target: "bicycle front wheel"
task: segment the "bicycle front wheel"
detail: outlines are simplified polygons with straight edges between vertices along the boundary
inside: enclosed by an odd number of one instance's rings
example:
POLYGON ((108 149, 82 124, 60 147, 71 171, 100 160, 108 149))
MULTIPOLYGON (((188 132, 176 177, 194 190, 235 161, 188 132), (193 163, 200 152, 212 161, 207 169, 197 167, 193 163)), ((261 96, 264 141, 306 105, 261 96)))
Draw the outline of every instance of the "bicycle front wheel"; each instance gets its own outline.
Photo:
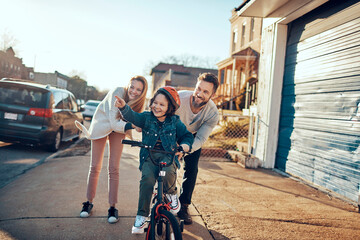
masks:
POLYGON ((164 209, 159 209, 159 218, 153 222, 151 221, 148 227, 148 230, 146 235, 146 239, 149 240, 182 240, 182 236, 179 224, 176 218, 173 214, 168 211, 164 209), (154 225, 152 228, 152 224, 154 225))

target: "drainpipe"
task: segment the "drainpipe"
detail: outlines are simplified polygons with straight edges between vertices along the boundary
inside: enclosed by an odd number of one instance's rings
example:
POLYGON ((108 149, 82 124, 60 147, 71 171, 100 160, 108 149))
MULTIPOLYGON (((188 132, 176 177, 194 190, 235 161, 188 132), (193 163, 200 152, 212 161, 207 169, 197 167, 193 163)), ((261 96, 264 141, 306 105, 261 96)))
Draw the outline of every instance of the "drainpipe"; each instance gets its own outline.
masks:
POLYGON ((246 94, 245 105, 245 109, 249 109, 249 94, 250 90, 249 83, 248 81, 246 84, 246 94))
POLYGON ((172 86, 171 79, 172 81, 172 69, 169 69, 169 80, 172 86))
POLYGON ((231 88, 230 91, 231 89, 230 93, 231 91, 230 96, 230 110, 233 110, 233 100, 232 100, 234 93, 234 89, 233 91, 234 87, 235 75, 236 64, 236 60, 234 57, 233 62, 232 74, 231 85, 230 83, 231 88))

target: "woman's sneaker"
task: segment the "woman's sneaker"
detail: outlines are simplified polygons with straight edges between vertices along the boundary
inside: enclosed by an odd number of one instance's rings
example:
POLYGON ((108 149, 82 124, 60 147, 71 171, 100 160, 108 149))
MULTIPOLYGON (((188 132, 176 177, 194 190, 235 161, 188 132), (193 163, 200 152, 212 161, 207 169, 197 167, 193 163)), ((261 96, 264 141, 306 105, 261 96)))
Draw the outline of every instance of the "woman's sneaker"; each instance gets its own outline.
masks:
POLYGON ((176 214, 180 211, 181 205, 177 194, 166 194, 166 196, 168 200, 170 203, 170 212, 175 215, 176 214))
POLYGON ((110 223, 114 223, 118 222, 118 210, 114 207, 110 207, 108 211, 108 222, 110 223))
POLYGON ((143 234, 145 229, 146 227, 147 229, 148 225, 147 217, 142 216, 138 215, 137 214, 134 225, 132 228, 132 234, 143 234))
POLYGON ((87 202, 83 202, 83 207, 80 214, 80 217, 85 218, 89 217, 91 213, 92 207, 93 209, 93 204, 88 201, 87 202))

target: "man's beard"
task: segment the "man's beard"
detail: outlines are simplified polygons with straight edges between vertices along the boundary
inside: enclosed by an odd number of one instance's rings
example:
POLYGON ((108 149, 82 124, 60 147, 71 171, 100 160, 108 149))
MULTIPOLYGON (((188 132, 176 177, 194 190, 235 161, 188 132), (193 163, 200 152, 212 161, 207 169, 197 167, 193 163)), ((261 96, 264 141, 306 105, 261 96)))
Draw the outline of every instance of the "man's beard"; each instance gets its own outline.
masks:
POLYGON ((210 99, 209 99, 206 101, 204 101, 199 104, 195 102, 195 96, 192 96, 192 104, 194 108, 199 108, 207 104, 210 99))

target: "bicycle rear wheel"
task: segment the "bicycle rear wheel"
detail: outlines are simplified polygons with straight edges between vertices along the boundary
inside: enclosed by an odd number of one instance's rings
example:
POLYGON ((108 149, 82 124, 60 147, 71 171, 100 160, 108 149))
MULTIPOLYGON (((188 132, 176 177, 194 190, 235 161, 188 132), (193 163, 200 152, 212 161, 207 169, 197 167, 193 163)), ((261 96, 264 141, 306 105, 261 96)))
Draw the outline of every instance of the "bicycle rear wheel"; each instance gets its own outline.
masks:
POLYGON ((168 211, 164 209, 159 209, 159 219, 155 220, 155 224, 151 221, 148 227, 148 230, 146 235, 146 239, 149 240, 182 240, 182 236, 179 224, 176 218, 173 214, 168 211), (152 224, 154 224, 154 227, 152 227, 152 224))

